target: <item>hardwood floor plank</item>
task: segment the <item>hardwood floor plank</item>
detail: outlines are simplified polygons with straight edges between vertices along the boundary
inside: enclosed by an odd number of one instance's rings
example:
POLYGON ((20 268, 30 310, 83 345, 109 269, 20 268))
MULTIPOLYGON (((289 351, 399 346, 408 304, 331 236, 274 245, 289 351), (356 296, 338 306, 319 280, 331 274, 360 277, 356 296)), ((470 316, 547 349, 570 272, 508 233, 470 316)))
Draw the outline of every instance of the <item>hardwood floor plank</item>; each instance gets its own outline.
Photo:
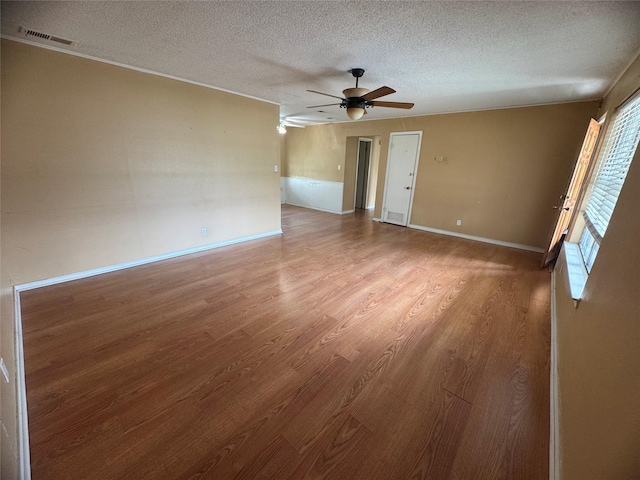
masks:
POLYGON ((170 432, 166 432, 158 438, 153 449, 148 449, 141 455, 118 464, 119 469, 115 478, 136 478, 144 479, 167 478, 180 478, 186 468, 192 467, 194 460, 205 453, 211 446, 224 442, 224 447, 220 449, 217 456, 209 460, 213 463, 218 462, 235 449, 237 444, 246 436, 251 435, 253 429, 260 428, 260 424, 245 429, 242 420, 246 418, 246 414, 241 407, 231 401, 227 401, 225 405, 219 405, 214 409, 205 410, 200 408, 200 414, 195 421, 184 424, 170 432), (226 441, 230 437, 235 440, 226 441))
POLYGON ((373 345, 367 354, 360 355, 352 363, 350 370, 333 384, 334 388, 323 392, 307 406, 306 410, 300 414, 298 419, 285 431, 285 436, 302 454, 312 448, 317 441, 337 422, 341 422, 365 395, 368 390, 372 389, 378 379, 382 378, 401 351, 406 345, 406 337, 396 335, 389 337, 380 335, 369 340, 373 345))
POLYGON ((513 390, 507 438, 507 454, 503 458, 502 471, 507 472, 507 478, 524 478, 528 475, 542 478, 548 471, 548 456, 540 454, 547 446, 547 442, 539 436, 533 434, 540 426, 544 430, 549 429, 549 363, 550 333, 545 319, 549 318, 549 307, 546 303, 532 300, 526 314, 527 327, 523 350, 511 379, 513 390), (537 448, 521 450, 521 446, 535 444, 537 448))
POLYGON ((371 221, 371 211, 340 216, 283 205, 281 235, 21 293, 32 468, 32 479, 240 479, 273 480, 315 478, 341 480, 436 479, 543 479, 548 475, 549 391, 549 272, 538 269, 538 254, 419 231, 371 221))
MULTIPOLYGON (((544 328, 542 322, 530 325, 524 309, 513 307, 511 321, 507 323, 508 317, 503 318, 504 333, 496 349, 490 356, 480 393, 475 403, 460 451, 453 468, 451 478, 466 479, 471 475, 480 479, 542 478, 548 475, 548 452, 539 447, 543 444, 548 448, 548 444, 537 431, 548 432, 548 371, 546 367, 538 370, 538 389, 534 390, 522 363, 523 352, 527 349, 527 330, 544 328), (523 415, 524 399, 529 395, 538 399, 533 401, 541 408, 528 410, 523 415), (522 444, 528 445, 527 453, 519 452, 518 457, 514 457, 514 449, 519 449, 522 444), (486 438, 486 443, 477 442, 476 434, 486 438), (539 448, 532 448, 536 443, 539 448), (529 436, 534 434, 536 439, 529 436)), ((546 338, 541 336, 535 347, 538 351, 546 351, 546 338)), ((536 359, 546 365, 543 354, 536 359)), ((548 325, 546 318, 543 322, 548 325)))
POLYGON ((279 479, 284 478, 292 473, 295 466, 301 462, 300 456, 293 446, 281 435, 279 435, 256 455, 252 455, 248 462, 240 470, 234 478, 234 480, 253 480, 261 475, 265 478, 274 478, 279 479))
MULTIPOLYGON (((508 306, 498 303, 495 293, 487 298, 478 311, 473 313, 469 320, 469 327, 460 343, 454 346, 451 352, 450 363, 446 368, 445 377, 441 383, 442 388, 473 404, 479 388, 489 355, 496 342, 496 336, 500 334, 499 327, 495 319, 507 315, 508 306)), ((491 286, 486 290, 491 292, 491 286)))
POLYGON ((367 428, 350 415, 345 415, 341 422, 336 424, 336 428, 328 432, 319 443, 318 447, 308 452, 296 469, 288 478, 291 480, 303 478, 325 479, 334 478, 354 478, 362 463, 366 462, 367 448, 367 441, 370 437, 370 433, 367 428))
POLYGON ((447 478, 459 447, 459 442, 471 411, 471 405, 443 389, 440 393, 440 403, 434 411, 434 418, 430 422, 429 430, 427 430, 419 443, 419 452, 413 466, 410 475, 406 478, 425 480, 434 478, 447 478))
POLYGON ((322 365, 308 378, 294 390, 285 394, 273 403, 269 404, 266 410, 261 410, 247 419, 239 429, 239 433, 227 437, 211 447, 208 447, 198 455, 193 455, 195 462, 181 475, 187 478, 196 475, 208 476, 212 475, 216 478, 232 478, 238 473, 236 463, 236 456, 241 456, 248 452, 253 456, 256 451, 260 451, 274 439, 289 422, 293 418, 314 398, 320 390, 349 365, 349 362, 338 356, 334 356, 330 361, 322 365))

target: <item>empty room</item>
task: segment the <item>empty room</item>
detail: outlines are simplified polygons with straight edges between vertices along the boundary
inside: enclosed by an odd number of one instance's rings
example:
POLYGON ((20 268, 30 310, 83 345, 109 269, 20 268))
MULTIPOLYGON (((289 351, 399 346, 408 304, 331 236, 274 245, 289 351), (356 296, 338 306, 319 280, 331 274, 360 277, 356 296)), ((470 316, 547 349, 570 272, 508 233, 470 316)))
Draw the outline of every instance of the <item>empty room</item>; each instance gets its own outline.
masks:
POLYGON ((205 479, 462 480, 491 479, 615 480, 640 478, 640 148, 640 2, 284 1, 1 2, 0 407, 0 477, 8 480, 205 479))

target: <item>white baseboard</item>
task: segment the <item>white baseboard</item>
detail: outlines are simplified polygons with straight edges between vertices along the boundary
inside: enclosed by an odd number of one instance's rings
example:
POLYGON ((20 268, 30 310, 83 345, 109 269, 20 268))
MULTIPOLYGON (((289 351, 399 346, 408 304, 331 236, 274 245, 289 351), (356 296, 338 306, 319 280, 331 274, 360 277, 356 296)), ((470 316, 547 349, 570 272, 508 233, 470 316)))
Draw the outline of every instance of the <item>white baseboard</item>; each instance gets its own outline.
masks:
POLYGON ((537 247, 492 239, 464 234, 417 225, 413 224, 409 224, 408 227, 424 231, 467 239, 481 242, 514 248, 540 253, 544 253, 544 249, 537 247))
POLYGON ((23 340, 20 301, 20 297, 18 288, 14 287, 15 331, 15 343, 14 347, 16 362, 16 379, 17 413, 17 422, 18 426, 17 431, 18 465, 18 478, 21 480, 31 480, 30 457, 26 388, 26 379, 24 363, 23 340))
POLYGON ((551 319, 550 372, 550 431, 549 454, 549 480, 560 480, 560 448, 559 425, 559 405, 558 382, 558 370, 557 357, 558 353, 557 332, 556 288, 556 271, 554 270, 551 277, 551 296, 550 315, 551 319))
POLYGON ((277 230, 188 249, 128 262, 75 273, 27 283, 14 286, 15 332, 16 378, 16 387, 18 418, 18 446, 19 464, 19 480, 31 480, 27 401, 23 345, 23 340, 20 297, 20 292, 37 288, 89 277, 177 257, 270 236, 282 234, 282 230, 277 230))
POLYGON ((190 254, 197 253, 230 245, 272 236, 282 234, 282 229, 239 238, 178 251, 133 261, 65 275, 14 286, 18 292, 66 282, 111 272, 155 262, 190 254))
POLYGON ((355 209, 350 209, 352 210, 346 210, 341 212, 341 214, 348 214, 355 213, 355 209))
POLYGON ((380 218, 372 218, 372 221, 379 222, 381 223, 382 221, 382 219, 380 218))
POLYGON ((305 205, 294 203, 287 201, 286 204, 303 208, 307 208, 310 209, 327 213, 340 214, 344 212, 332 210, 309 206, 310 205, 305 205))

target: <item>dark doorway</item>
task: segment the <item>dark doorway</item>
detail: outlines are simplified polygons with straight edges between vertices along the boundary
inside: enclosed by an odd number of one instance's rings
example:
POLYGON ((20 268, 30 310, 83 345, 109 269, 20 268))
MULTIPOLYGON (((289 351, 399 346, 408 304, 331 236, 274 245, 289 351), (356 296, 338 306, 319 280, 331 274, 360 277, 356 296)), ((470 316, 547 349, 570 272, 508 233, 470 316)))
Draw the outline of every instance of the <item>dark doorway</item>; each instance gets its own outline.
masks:
POLYGON ((370 164, 371 140, 361 139, 359 141, 357 166, 356 179, 356 186, 355 209, 367 209, 367 195, 370 164))

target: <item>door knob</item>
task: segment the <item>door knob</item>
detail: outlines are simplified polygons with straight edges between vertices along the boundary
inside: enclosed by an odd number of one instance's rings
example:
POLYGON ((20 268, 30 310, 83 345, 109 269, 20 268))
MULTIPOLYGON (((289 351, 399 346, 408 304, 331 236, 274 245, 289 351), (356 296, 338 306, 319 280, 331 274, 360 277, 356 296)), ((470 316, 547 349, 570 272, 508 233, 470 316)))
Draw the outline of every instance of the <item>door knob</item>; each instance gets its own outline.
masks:
POLYGON ((408 190, 409 190, 412 188, 408 186, 409 187, 404 187, 408 190))

